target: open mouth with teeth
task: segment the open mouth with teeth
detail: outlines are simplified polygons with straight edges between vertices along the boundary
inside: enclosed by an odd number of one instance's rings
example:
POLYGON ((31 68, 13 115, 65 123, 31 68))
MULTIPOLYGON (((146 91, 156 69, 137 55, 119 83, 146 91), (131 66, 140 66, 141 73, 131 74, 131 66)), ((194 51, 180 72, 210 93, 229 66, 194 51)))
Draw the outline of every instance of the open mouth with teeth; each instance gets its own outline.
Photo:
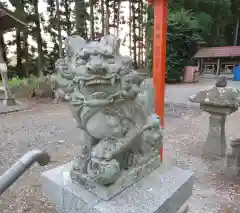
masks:
POLYGON ((95 79, 87 81, 85 83, 86 86, 92 86, 101 84, 102 85, 113 85, 114 83, 113 79, 95 79))
POLYGON ((112 75, 110 76, 103 76, 81 77, 80 82, 79 80, 82 90, 82 92, 85 93, 88 100, 93 99, 105 99, 112 95, 112 93, 113 93, 117 92, 114 90, 118 90, 118 86, 114 84, 118 83, 117 82, 117 79, 116 75, 112 75))
POLYGON ((86 86, 90 86, 105 85, 114 85, 115 81, 115 78, 106 79, 96 78, 95 79, 87 80, 85 80, 84 85, 86 86))

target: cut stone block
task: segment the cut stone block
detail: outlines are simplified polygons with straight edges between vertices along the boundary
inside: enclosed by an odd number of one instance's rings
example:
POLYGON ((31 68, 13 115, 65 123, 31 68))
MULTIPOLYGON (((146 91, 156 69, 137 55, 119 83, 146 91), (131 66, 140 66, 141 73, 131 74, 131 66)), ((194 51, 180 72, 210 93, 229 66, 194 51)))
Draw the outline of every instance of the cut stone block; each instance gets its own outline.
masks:
POLYGON ((225 127, 226 117, 237 110, 237 108, 233 108, 215 107, 202 104, 200 104, 200 109, 209 113, 210 114, 209 121, 209 130, 207 139, 203 147, 203 155, 213 159, 221 158, 225 156, 226 148, 227 148, 225 132, 225 127))
POLYGON ((225 166, 224 170, 226 173, 234 176, 240 178, 240 138, 232 138, 232 139, 228 141, 227 146, 227 150, 225 155, 225 159, 224 166, 225 166))
POLYGON ((185 203, 191 195, 194 181, 193 173, 175 167, 171 168, 163 165, 142 179, 107 201, 106 201, 87 190, 79 184, 74 184, 70 178, 70 172, 71 164, 67 164, 56 168, 55 169, 44 172, 42 176, 42 186, 44 194, 48 197, 51 202, 56 205, 59 212, 64 213, 133 213, 176 213, 185 203))
POLYGON ((5 98, 3 101, 3 105, 8 106, 12 106, 16 105, 16 100, 15 99, 11 97, 12 98, 5 98))
POLYGON ((104 200, 108 200, 115 196, 117 194, 118 194, 130 186, 137 181, 151 173, 154 170, 159 167, 161 163, 160 159, 160 155, 155 157, 150 160, 145 164, 135 168, 121 172, 121 176, 119 177, 115 183, 109 186, 103 186, 92 181, 86 176, 86 180, 82 180, 84 179, 78 181, 79 174, 74 175, 72 170, 71 178, 72 177, 73 182, 74 182, 83 186, 87 189, 91 189, 91 192, 102 198, 104 200))

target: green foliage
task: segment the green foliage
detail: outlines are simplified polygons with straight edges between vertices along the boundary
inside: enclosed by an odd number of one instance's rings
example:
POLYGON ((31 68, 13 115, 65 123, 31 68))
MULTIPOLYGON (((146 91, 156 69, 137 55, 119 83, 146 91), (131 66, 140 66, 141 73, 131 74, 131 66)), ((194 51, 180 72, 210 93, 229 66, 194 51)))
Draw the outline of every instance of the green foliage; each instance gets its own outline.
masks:
POLYGON ((35 88, 36 88, 37 83, 38 79, 37 77, 33 76, 30 77, 26 79, 24 78, 11 78, 13 79, 9 80, 9 84, 10 88, 14 91, 25 89, 31 90, 35 88))
MULTIPOLYGON (((191 11, 182 8, 177 10, 169 10, 168 21, 167 44, 167 61, 166 80, 175 80, 180 81, 183 75, 184 68, 188 63, 192 55, 191 49, 195 49, 198 42, 202 40, 200 33, 201 29, 200 24, 198 20, 191 11)), ((151 62, 153 60, 150 58, 151 62)), ((152 53, 151 56, 152 58, 152 53)), ((153 36, 153 32, 152 33, 153 36)))
POLYGON ((183 75, 184 68, 188 63, 191 57, 191 49, 196 47, 198 41, 202 40, 201 39, 199 32, 200 27, 199 22, 194 16, 193 13, 182 8, 182 9, 175 11, 169 11, 168 22, 167 45, 167 66, 166 79, 169 80, 173 79, 180 80, 183 75))
MULTIPOLYGON (((17 17, 28 22, 28 29, 19 28, 14 32, 17 29, 12 29, 13 39, 5 38, 6 49, 4 47, 4 56, 14 51, 17 56, 17 71, 13 74, 21 77, 28 76, 36 71, 38 75, 44 74, 45 69, 49 72, 54 71, 54 64, 59 56, 59 30, 61 33, 62 42, 68 35, 78 34, 88 39, 92 31, 96 38, 109 31, 122 34, 120 23, 129 23, 132 29, 125 33, 124 40, 129 47, 134 63, 136 67, 141 67, 144 56, 140 54, 142 46, 147 49, 145 66, 151 66, 152 54, 151 50, 153 33, 153 8, 143 1, 92 0, 63 0, 59 1, 60 7, 58 12, 56 5, 56 0, 2 0, 1 2, 7 7, 11 5, 8 9, 12 10, 13 14, 17 17), (132 9, 128 21, 125 11, 129 4, 132 9), (46 2, 46 13, 42 12, 42 8, 38 8, 42 2, 46 2), (146 39, 143 38, 145 35, 142 31, 143 26, 146 29, 146 39), (118 7, 118 2, 124 3, 124 7, 118 7), (17 46, 16 51, 12 50, 11 46, 17 46), (60 19, 57 18, 59 13, 60 19), (145 20, 146 13, 148 14, 145 20), (32 40, 35 42, 34 46, 32 40)), ((238 43, 240 46, 240 30, 237 29, 237 22, 240 18, 240 0, 169 0, 169 7, 168 34, 167 55, 167 79, 174 78, 178 79, 182 76, 183 66, 188 64, 190 59, 196 50, 196 41, 201 41, 201 38, 209 46, 213 46, 234 45, 235 33, 238 31, 238 43)))
MULTIPOLYGON (((240 0, 203 0, 199 1, 187 0, 175 0, 169 3, 168 31, 167 42, 167 71, 166 78, 179 80, 183 73, 184 66, 188 65, 191 58, 196 51, 196 43, 203 40, 209 46, 214 46, 233 45, 233 42, 237 19, 240 18, 240 0)), ((148 11, 148 17, 146 29, 147 38, 152 40, 153 30, 153 12, 150 8, 148 11)), ((150 63, 152 59, 152 51, 151 49, 150 59, 150 63)))

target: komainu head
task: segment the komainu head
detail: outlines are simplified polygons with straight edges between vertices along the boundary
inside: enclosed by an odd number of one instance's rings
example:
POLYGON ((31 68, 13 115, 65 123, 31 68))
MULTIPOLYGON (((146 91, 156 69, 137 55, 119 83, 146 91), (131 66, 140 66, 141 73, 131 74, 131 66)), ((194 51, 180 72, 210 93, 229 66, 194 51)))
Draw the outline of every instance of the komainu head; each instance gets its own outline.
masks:
POLYGON ((132 59, 129 57, 121 56, 119 53, 120 41, 116 37, 109 35, 102 37, 100 41, 92 41, 88 42, 78 36, 68 37, 65 43, 66 57, 63 59, 59 59, 56 63, 56 70, 60 77, 72 82, 70 86, 74 88, 75 93, 78 92, 80 93, 79 97, 83 97, 87 101, 99 99, 100 100, 109 100, 113 101, 114 98, 128 98, 133 82, 134 71, 132 69, 132 59))

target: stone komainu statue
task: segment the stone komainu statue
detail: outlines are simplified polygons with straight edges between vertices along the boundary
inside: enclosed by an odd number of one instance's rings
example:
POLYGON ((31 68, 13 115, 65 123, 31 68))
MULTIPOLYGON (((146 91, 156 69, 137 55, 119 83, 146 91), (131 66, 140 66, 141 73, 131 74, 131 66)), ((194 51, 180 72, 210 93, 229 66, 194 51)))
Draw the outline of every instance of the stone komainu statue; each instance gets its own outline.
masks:
POLYGON ((83 139, 79 140, 80 151, 76 155, 71 172, 71 176, 73 180, 84 185, 91 183, 106 186, 117 184, 119 182, 123 183, 126 178, 134 180, 142 175, 147 168, 152 170, 159 166, 160 162, 159 157, 159 150, 162 145, 162 133, 159 124, 159 119, 156 115, 149 113, 148 106, 144 101, 145 99, 139 96, 141 90, 136 80, 139 77, 132 67, 132 62, 131 58, 119 55, 119 40, 109 34, 98 41, 94 41, 86 42, 83 38, 76 36, 67 38, 66 43, 66 58, 57 60, 56 65, 57 74, 54 77, 56 82, 63 91, 68 95, 74 117, 78 126, 83 131, 83 139))

